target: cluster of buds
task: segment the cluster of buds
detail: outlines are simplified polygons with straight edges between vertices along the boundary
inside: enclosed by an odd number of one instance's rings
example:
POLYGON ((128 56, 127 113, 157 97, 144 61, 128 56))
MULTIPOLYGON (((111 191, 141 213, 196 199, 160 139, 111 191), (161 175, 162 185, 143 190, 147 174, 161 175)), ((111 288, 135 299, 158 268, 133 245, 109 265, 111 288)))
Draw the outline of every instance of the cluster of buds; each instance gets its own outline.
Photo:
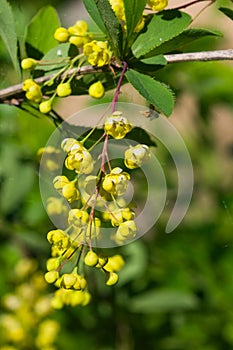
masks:
MULTIPOLYGON (((67 57, 62 60, 59 58, 50 62, 34 59, 29 57, 22 60, 21 65, 22 69, 33 73, 33 70, 41 66, 42 70, 44 65, 52 64, 53 66, 57 63, 60 68, 62 66, 55 76, 40 86, 34 79, 26 79, 23 83, 22 89, 26 92, 26 97, 28 100, 38 104, 38 108, 42 114, 49 114, 52 110, 54 100, 56 96, 61 98, 66 97, 72 94, 72 86, 71 82, 75 75, 69 75, 70 70, 76 66, 77 66, 77 71, 83 63, 87 62, 93 66, 101 67, 105 65, 109 65, 112 57, 112 52, 107 41, 100 41, 92 40, 93 35, 88 32, 88 26, 86 22, 82 20, 78 20, 74 25, 68 28, 61 27, 57 28, 54 34, 54 38, 60 43, 64 43, 68 42, 80 49, 81 49, 75 57, 67 57), (60 81, 54 90, 49 90, 45 88, 54 84, 56 78, 60 78, 60 81)), ((88 92, 91 97, 99 99, 104 96, 105 90, 101 81, 96 81, 89 86, 88 92)))
POLYGON ((84 45, 83 51, 84 53, 87 57, 88 62, 93 66, 101 67, 109 64, 111 60, 112 55, 112 51, 110 50, 108 46, 108 42, 102 41, 98 41, 94 40, 84 45))
POLYGON ((39 349, 44 350, 52 349, 57 350, 55 343, 60 329, 60 324, 49 316, 53 310, 51 303, 51 296, 48 295, 47 286, 42 272, 38 270, 38 266, 36 261, 28 258, 22 258, 16 265, 12 273, 14 286, 14 292, 2 295, 1 302, 2 311, 0 317, 0 349, 9 350, 39 349))
POLYGON ((60 143, 64 156, 63 160, 66 171, 71 172, 73 180, 69 180, 68 175, 58 175, 54 177, 53 182, 54 188, 61 198, 49 197, 47 207, 49 211, 56 214, 61 212, 66 214, 66 228, 51 230, 46 237, 51 245, 51 257, 47 263, 47 272, 45 276, 46 282, 54 284, 58 288, 53 299, 54 308, 60 308, 64 305, 87 305, 91 298, 84 272, 83 265, 95 267, 105 273, 106 279, 106 285, 111 286, 116 284, 118 280, 118 273, 125 263, 120 255, 115 255, 110 257, 102 255, 97 248, 93 252, 93 245, 98 246, 107 230, 108 238, 113 244, 120 245, 127 243, 136 237, 138 230, 135 221, 135 212, 128 206, 124 197, 127 193, 131 177, 127 169, 134 169, 143 165, 150 157, 150 152, 148 146, 139 144, 135 146, 130 146, 125 150, 124 159, 125 167, 116 166, 112 168, 110 160, 105 163, 108 142, 109 138, 122 139, 132 130, 132 125, 119 110, 106 117, 103 127, 103 135, 105 139, 102 153, 98 156, 92 156, 93 145, 89 150, 84 145, 91 132, 83 140, 79 141, 74 138, 66 138, 60 143), (67 274, 67 268, 63 269, 64 265, 71 260, 78 261, 78 265, 67 274), (101 167, 93 160, 101 159, 101 167), (97 176, 93 173, 97 170, 97 176))
POLYGON ((82 20, 78 20, 74 25, 69 27, 70 28, 58 27, 54 34, 54 38, 59 42, 62 43, 69 42, 74 45, 78 48, 82 47, 91 40, 92 36, 88 31, 88 26, 86 22, 82 20))

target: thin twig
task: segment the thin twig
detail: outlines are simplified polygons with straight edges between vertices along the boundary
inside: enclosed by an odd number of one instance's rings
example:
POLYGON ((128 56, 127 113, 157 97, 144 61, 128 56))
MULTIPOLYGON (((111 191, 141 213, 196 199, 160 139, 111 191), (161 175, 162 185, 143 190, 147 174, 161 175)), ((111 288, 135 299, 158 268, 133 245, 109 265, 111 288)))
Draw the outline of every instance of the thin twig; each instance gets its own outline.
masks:
POLYGON ((212 61, 229 60, 233 60, 233 49, 228 49, 226 50, 209 51, 197 52, 190 53, 174 54, 164 55, 164 56, 167 61, 167 63, 188 62, 195 61, 212 61))
MULTIPOLYGON (((195 61, 212 61, 229 60, 233 60, 233 49, 229 49, 225 50, 207 51, 190 53, 174 54, 164 55, 165 59, 166 59, 167 63, 188 62, 195 61)), ((23 98, 22 84, 18 84, 9 87, 0 91, 0 103, 5 103, 18 105, 19 104, 18 100, 21 96, 23 98)), ((94 73, 99 73, 105 71, 111 71, 110 67, 96 68, 89 66, 82 66, 75 74, 77 77, 83 75, 94 73)), ((49 75, 34 79, 38 84, 42 84, 49 80, 53 78, 53 75, 49 75)), ((71 70, 68 75, 72 75, 75 71, 71 70)), ((119 66, 114 68, 119 69, 119 66)), ((76 70, 76 68, 73 69, 76 70)))

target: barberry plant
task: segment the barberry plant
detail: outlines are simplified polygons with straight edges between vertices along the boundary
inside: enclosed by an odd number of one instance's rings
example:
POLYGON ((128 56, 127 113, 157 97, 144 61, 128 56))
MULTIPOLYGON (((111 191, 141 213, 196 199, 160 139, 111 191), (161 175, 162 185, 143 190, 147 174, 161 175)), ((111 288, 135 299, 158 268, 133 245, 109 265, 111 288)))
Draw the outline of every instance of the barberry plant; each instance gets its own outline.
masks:
MULTIPOLYGON (((178 8, 165 9, 169 3, 165 0, 82 0, 87 11, 99 29, 98 33, 91 31, 87 22, 79 18, 72 26, 66 28, 56 22, 51 35, 51 46, 48 51, 46 46, 32 38, 30 25, 25 39, 39 54, 35 57, 24 57, 21 62, 21 68, 27 76, 22 85, 21 98, 18 107, 36 114, 41 113, 49 117, 60 127, 61 135, 67 134, 57 147, 48 146, 38 151, 38 158, 42 160, 41 167, 52 173, 60 169, 59 160, 63 156, 62 173, 55 175, 51 184, 58 195, 49 197, 47 201, 47 213, 52 216, 66 215, 65 226, 48 231, 47 238, 51 246, 51 256, 48 260, 45 280, 58 288, 52 301, 53 307, 59 309, 66 305, 87 305, 91 299, 86 272, 90 269, 96 268, 106 275, 106 286, 114 286, 118 281, 118 273, 124 265, 124 258, 119 254, 109 255, 98 246, 98 242, 102 239, 104 227, 108 229, 110 239, 117 245, 121 246, 135 239, 139 230, 135 221, 136 213, 124 197, 128 190, 134 170, 143 166, 151 157, 150 146, 154 144, 148 136, 142 143, 139 137, 136 144, 126 140, 127 148, 122 155, 123 162, 115 165, 108 157, 109 140, 125 140, 130 133, 134 133, 134 126, 126 115, 117 106, 122 85, 129 82, 157 112, 168 116, 172 113, 174 102, 174 94, 168 86, 156 79, 158 70, 166 68, 168 61, 166 55, 174 51, 182 50, 185 45, 197 39, 208 36, 219 36, 217 32, 209 30, 191 28, 192 17, 178 8), (98 119, 94 127, 88 133, 81 136, 69 131, 62 118, 56 111, 56 101, 71 95, 89 94, 90 97, 101 100, 108 90, 113 90, 113 97, 100 128, 98 119), (102 148, 100 154, 93 153, 102 142, 102 148)), ((46 8, 31 22, 31 27, 46 14, 46 8)))

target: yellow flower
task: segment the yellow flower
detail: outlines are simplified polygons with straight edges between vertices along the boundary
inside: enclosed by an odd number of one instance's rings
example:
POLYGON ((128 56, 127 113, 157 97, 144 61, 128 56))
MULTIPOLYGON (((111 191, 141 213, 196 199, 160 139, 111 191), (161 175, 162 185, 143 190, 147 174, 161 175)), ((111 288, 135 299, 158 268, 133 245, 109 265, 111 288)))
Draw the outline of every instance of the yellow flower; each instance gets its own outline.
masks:
POLYGON ((107 42, 94 40, 89 43, 85 44, 83 51, 85 56, 86 54, 89 63, 93 66, 96 66, 101 67, 105 65, 109 64, 112 56, 112 53, 108 47, 107 42))
POLYGON ((110 116, 106 118, 104 126, 104 129, 107 134, 110 135, 116 139, 120 139, 124 138, 127 133, 132 129, 132 125, 129 122, 127 118, 122 116, 122 112, 118 111, 116 111, 110 116))
POLYGON ((140 167, 147 161, 150 159, 151 154, 148 146, 143 144, 138 144, 138 145, 128 148, 125 152, 125 165, 130 169, 134 169, 140 167))
POLYGON ((168 0, 147 0, 148 5, 150 6, 153 11, 162 11, 168 4, 168 0))
POLYGON ((119 195, 119 196, 123 195, 126 191, 128 187, 128 182, 130 178, 130 175, 122 170, 121 168, 117 167, 111 170, 110 174, 105 175, 104 179, 103 180, 102 186, 105 191, 114 195, 119 195))

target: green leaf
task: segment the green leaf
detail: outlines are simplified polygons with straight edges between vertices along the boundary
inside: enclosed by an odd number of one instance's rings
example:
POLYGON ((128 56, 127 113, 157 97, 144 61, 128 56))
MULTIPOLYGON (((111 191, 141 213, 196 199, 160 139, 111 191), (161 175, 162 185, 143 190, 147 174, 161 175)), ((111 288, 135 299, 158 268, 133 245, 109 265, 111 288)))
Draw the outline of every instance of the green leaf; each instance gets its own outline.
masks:
POLYGON ((5 0, 0 0, 0 35, 8 51, 15 70, 20 78, 20 71, 17 56, 17 36, 15 26, 15 22, 11 7, 7 1, 5 0))
POLYGON ((99 11, 96 5, 95 0, 84 0, 82 1, 87 11, 92 19, 103 33, 108 34, 107 30, 101 16, 99 11))
POLYGON ((233 20, 233 10, 232 10, 229 8, 224 7, 220 7, 219 10, 232 20, 233 20))
POLYGON ((161 290, 155 289, 144 293, 131 299, 129 304, 130 306, 130 311, 134 312, 145 313, 168 312, 176 311, 180 311, 194 309, 198 306, 198 301, 196 297, 192 294, 178 290, 164 289, 161 290))
POLYGON ((189 29, 184 31, 179 35, 172 39, 164 43, 153 50, 148 54, 146 56, 148 60, 150 56, 151 58, 155 55, 159 55, 179 50, 180 49, 196 40, 204 38, 208 36, 219 36, 223 35, 220 32, 211 30, 203 29, 189 29))
POLYGON ((48 64, 44 63, 43 65, 39 65, 35 71, 35 74, 37 70, 42 71, 40 70, 49 72, 60 69, 66 64, 65 59, 69 57, 70 43, 62 43, 53 48, 46 53, 42 58, 43 61, 48 62, 48 64), (54 64, 52 63, 54 60, 54 64), (61 62, 60 64, 57 62, 61 62))
POLYGON ((139 60, 141 61, 141 62, 147 65, 166 65, 167 63, 167 62, 164 56, 162 55, 158 55, 156 56, 155 56, 139 60))
POLYGON ((140 73, 131 69, 129 69, 126 74, 128 80, 141 95, 161 112, 163 112, 168 117, 172 112, 174 104, 174 98, 173 94, 170 89, 163 84, 146 75, 140 73))
POLYGON ((133 54, 138 58, 147 54, 151 51, 158 47, 162 44, 178 35, 189 25, 191 21, 191 17, 187 14, 183 12, 176 10, 167 10, 156 14, 149 23, 146 31, 138 36, 132 47, 133 54))
POLYGON ((56 10, 51 6, 46 6, 39 11, 33 18, 30 23, 27 29, 26 38, 26 42, 41 53, 44 54, 54 47, 57 46, 57 42, 54 38, 54 33, 56 29, 60 26, 60 22, 56 10))
POLYGON ((105 0, 95 0, 95 2, 106 29, 110 40, 112 43, 113 49, 118 57, 121 57, 123 40, 123 34, 121 25, 119 21, 115 15, 109 2, 105 0))
POLYGON ((124 4, 126 21, 127 32, 128 40, 131 40, 129 39, 138 23, 142 15, 144 9, 146 5, 146 0, 124 0, 124 4))

